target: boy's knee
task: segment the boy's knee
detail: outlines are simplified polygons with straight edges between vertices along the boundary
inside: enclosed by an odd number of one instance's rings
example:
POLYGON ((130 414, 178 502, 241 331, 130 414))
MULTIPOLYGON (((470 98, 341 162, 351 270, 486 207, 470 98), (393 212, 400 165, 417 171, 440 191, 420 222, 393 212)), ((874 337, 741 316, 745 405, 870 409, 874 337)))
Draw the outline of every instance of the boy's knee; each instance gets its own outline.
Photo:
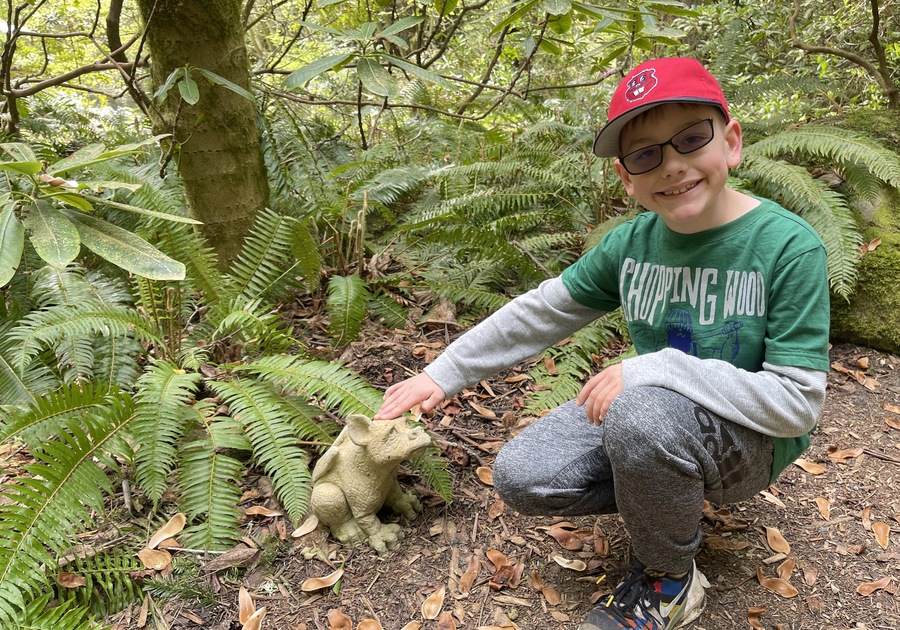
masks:
POLYGON ((684 414, 680 409, 679 401, 684 400, 680 395, 665 389, 653 387, 641 387, 624 391, 615 398, 604 419, 604 446, 611 459, 629 456, 639 457, 648 452, 655 451, 661 447, 665 448, 677 439, 679 417, 684 414))

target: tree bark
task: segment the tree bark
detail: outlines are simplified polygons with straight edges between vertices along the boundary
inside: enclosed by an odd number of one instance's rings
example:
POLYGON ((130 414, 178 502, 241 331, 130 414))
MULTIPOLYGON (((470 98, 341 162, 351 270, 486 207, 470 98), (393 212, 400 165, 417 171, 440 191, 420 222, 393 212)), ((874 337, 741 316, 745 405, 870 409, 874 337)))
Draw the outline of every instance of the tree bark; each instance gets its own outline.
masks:
POLYGON ((188 66, 199 88, 199 99, 194 106, 181 100, 178 89, 172 89, 153 117, 154 132, 173 134, 177 147, 175 158, 180 176, 184 182, 192 217, 202 222, 201 232, 218 254, 220 268, 226 270, 239 253, 245 236, 251 231, 256 215, 267 203, 269 191, 266 171, 261 150, 256 105, 226 87, 212 84, 196 70, 205 69, 250 91, 249 66, 241 22, 241 0, 139 0, 151 57, 151 77, 155 92, 175 69, 188 66))

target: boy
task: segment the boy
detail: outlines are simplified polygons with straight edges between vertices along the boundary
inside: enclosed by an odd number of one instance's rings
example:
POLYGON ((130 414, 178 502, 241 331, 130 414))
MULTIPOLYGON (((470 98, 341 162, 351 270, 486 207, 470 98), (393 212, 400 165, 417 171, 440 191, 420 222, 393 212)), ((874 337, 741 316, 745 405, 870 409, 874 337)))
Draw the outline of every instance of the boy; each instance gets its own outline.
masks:
POLYGON ((518 297, 450 345, 423 373, 389 387, 376 418, 394 418, 419 403, 426 412, 457 391, 554 344, 607 311, 621 305, 638 355, 604 369, 586 383, 576 400, 557 408, 510 440, 497 455, 494 467, 494 487, 509 506, 524 514, 571 515, 619 512, 632 540, 635 562, 610 597, 589 613, 580 630, 635 628, 653 630, 678 628, 696 619, 702 610, 706 581, 693 562, 702 538, 699 522, 704 498, 719 504, 748 499, 768 486, 806 447, 823 405, 828 358, 829 302, 825 252, 821 240, 803 220, 770 201, 745 195, 727 186, 728 171, 739 164, 742 145, 741 126, 731 117, 719 84, 697 61, 683 57, 646 61, 624 78, 612 98, 607 123, 596 136, 594 153, 611 158, 627 192, 649 211, 616 228, 561 275, 518 297))

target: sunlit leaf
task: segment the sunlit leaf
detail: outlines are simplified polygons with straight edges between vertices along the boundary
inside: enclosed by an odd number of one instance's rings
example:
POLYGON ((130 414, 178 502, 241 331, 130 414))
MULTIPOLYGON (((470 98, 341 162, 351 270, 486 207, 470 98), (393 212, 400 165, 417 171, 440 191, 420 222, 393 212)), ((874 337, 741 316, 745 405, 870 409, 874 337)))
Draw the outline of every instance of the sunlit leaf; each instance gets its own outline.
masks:
POLYGON ((244 511, 245 516, 250 516, 275 517, 283 516, 283 512, 278 510, 267 508, 263 506, 251 506, 244 511))
POLYGON ((329 625, 329 630, 353 630, 353 623, 350 617, 349 617, 341 611, 337 609, 332 609, 327 613, 327 618, 329 625))
POLYGON ((393 97, 398 95, 400 90, 396 79, 389 74, 377 61, 364 57, 357 58, 357 73, 360 83, 370 92, 376 95, 386 97, 393 97))
POLYGON ((318 75, 341 66, 354 56, 353 52, 329 56, 313 62, 295 70, 284 79, 283 86, 286 90, 304 86, 310 80, 318 75))
POLYGON ((789 581, 791 577, 796 564, 795 559, 789 558, 780 564, 776 569, 776 573, 778 577, 783 579, 789 581))
POLYGON ((81 239, 75 225, 70 221, 68 217, 45 201, 38 200, 26 206, 27 216, 24 222, 24 227, 30 231, 30 240, 35 250, 42 259, 51 265, 58 267, 63 267, 76 258, 80 251, 81 239))
POLYGON ((4 286, 11 280, 19 266, 24 249, 25 235, 25 229, 14 213, 15 204, 10 201, 10 195, 6 193, 0 196, 0 287, 4 286))
POLYGON ((853 449, 846 449, 830 451, 828 456, 830 460, 836 463, 845 464, 847 459, 857 457, 863 453, 864 448, 855 448, 853 449))
POLYGON ((319 522, 318 517, 314 514, 310 514, 299 527, 292 532, 291 537, 298 538, 304 536, 315 530, 319 522))
POLYGON ((262 626, 262 621, 266 614, 266 607, 262 607, 254 612, 243 624, 241 630, 261 630, 262 626))
POLYGON ((489 486, 493 486, 493 473, 492 468, 483 466, 476 467, 476 474, 481 482, 489 486))
POLYGON ((136 275, 155 280, 182 280, 185 276, 185 268, 183 264, 170 258, 144 240, 131 232, 95 217, 71 211, 65 211, 67 216, 74 222, 84 245, 106 260, 136 275))
POLYGON ((357 630, 384 630, 382 625, 376 620, 372 619, 362 619, 357 626, 357 630))
POLYGON ((748 609, 748 622, 751 627, 757 630, 764 630, 764 626, 761 624, 760 619, 761 615, 765 612, 766 608, 756 607, 752 607, 748 609))

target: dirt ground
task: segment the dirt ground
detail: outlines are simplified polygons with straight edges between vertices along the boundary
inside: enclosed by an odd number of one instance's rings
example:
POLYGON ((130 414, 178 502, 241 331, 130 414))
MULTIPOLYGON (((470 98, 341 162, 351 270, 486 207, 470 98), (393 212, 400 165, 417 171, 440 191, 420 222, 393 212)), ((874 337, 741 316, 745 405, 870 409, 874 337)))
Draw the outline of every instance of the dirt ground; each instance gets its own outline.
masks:
MULTIPOLYGON (((629 537, 617 515, 571 519, 524 517, 501 505, 485 474, 501 444, 528 419, 517 413, 528 382, 509 378, 513 371, 459 394, 426 422, 451 462, 454 496, 449 506, 410 475, 400 479, 417 490, 426 509, 413 523, 403 523, 407 537, 397 549, 381 557, 369 549, 340 547, 321 530, 285 541, 275 559, 241 571, 221 574, 216 581, 218 605, 207 609, 184 601, 177 610, 166 605, 172 627, 205 627, 220 630, 237 630, 237 590, 245 585, 256 607, 266 606, 265 630, 386 629, 575 629, 596 600, 617 584, 615 575, 598 583, 597 572, 629 563, 629 537), (332 573, 343 562, 343 577, 339 590, 301 591, 304 580, 332 573), (424 619, 423 602, 441 589, 446 593, 436 618, 424 619), (581 561, 588 567, 581 571, 559 565, 555 558, 581 561)), ((861 347, 842 345, 833 348, 826 409, 805 458, 809 472, 793 464, 768 491, 741 505, 709 506, 701 523, 706 537, 697 563, 711 583, 704 613, 691 627, 697 630, 729 630, 737 628, 897 630, 900 622, 900 358, 861 347)), ((355 370, 380 387, 420 369, 447 338, 446 330, 403 336, 360 342, 343 356, 355 370)), ((133 613, 118 619, 127 628, 133 613)))

